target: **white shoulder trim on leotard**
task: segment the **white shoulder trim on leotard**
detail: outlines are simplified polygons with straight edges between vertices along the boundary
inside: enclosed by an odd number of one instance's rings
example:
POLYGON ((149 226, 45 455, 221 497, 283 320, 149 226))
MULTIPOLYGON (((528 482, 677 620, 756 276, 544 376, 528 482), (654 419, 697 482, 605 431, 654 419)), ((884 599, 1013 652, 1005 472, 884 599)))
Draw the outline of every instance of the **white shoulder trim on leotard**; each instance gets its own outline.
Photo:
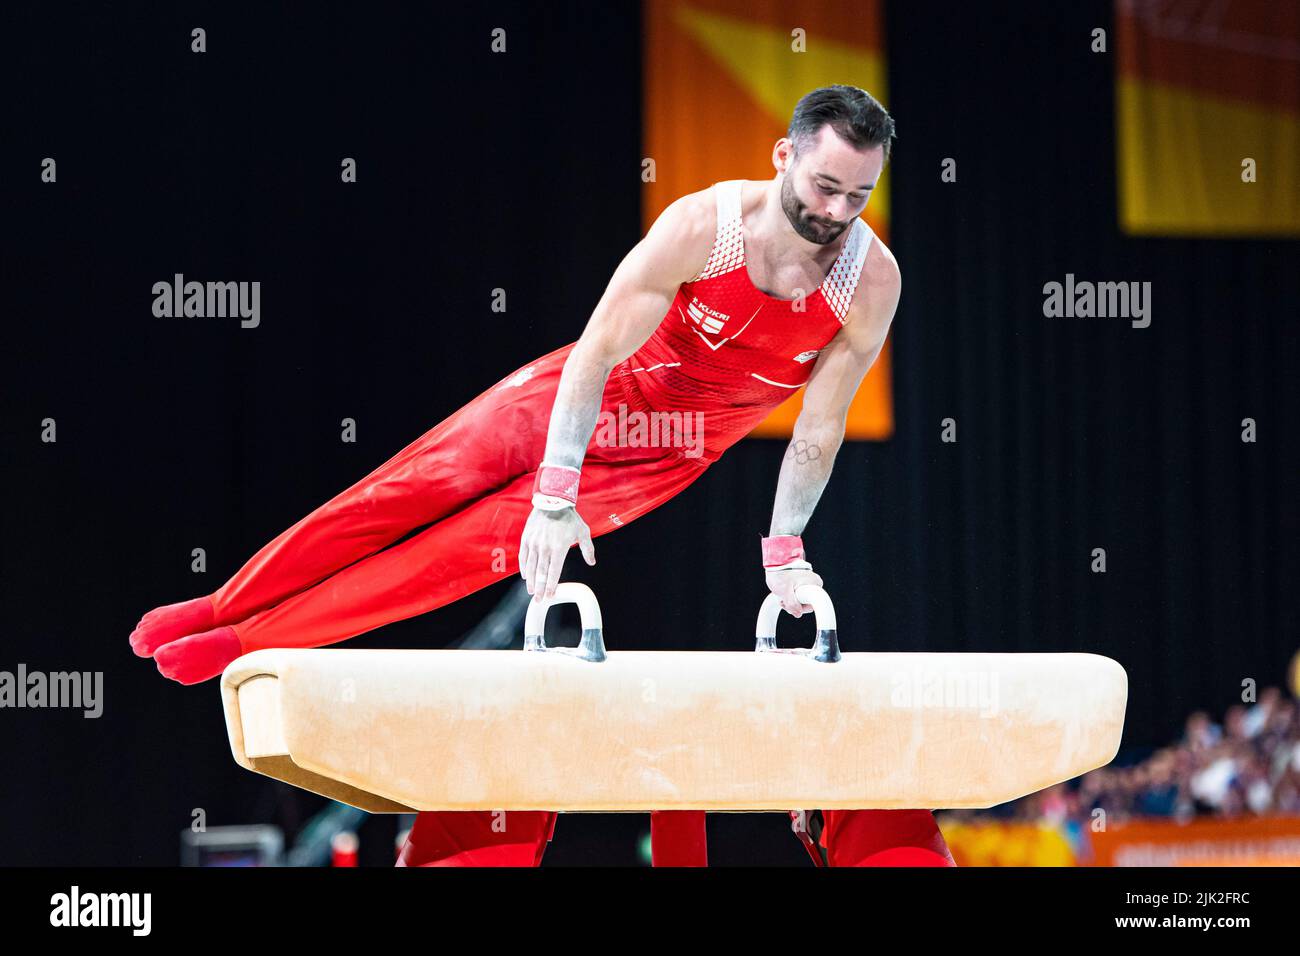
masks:
POLYGON ((830 270, 822 286, 823 296, 842 325, 845 321, 856 289, 859 283, 864 262, 875 234, 863 220, 856 218, 839 256, 830 270))
POLYGON ((717 212, 717 226, 714 244, 707 262, 702 271, 689 281, 693 282, 722 275, 739 267, 744 263, 744 254, 741 209, 741 191, 743 180, 717 182, 714 187, 717 212))

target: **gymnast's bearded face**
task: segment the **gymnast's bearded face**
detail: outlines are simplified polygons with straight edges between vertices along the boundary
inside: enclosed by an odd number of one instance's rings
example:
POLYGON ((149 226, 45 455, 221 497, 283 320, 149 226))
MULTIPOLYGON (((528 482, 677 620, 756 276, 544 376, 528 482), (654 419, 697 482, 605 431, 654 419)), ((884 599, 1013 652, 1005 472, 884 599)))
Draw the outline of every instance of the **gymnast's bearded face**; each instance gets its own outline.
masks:
POLYGON ((883 167, 884 155, 881 145, 858 150, 840 137, 830 125, 824 125, 815 137, 795 148, 788 140, 782 140, 777 149, 778 169, 783 158, 789 157, 781 182, 781 206, 788 220, 800 238, 823 246, 837 239, 865 209, 883 167), (787 144, 784 157, 781 144, 787 144))

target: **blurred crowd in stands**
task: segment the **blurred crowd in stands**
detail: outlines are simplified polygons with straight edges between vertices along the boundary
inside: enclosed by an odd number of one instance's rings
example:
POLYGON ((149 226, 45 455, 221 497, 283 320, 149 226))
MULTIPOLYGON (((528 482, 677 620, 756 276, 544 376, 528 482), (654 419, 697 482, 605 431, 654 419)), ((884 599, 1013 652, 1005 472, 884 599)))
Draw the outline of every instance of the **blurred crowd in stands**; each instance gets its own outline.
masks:
POLYGON ((1170 818, 1183 821, 1196 817, 1238 818, 1279 814, 1300 815, 1300 716, 1296 701, 1275 686, 1265 689, 1255 703, 1229 707, 1220 725, 1202 710, 1189 715, 1181 740, 1127 766, 1111 765, 990 811, 960 813, 969 820, 990 814, 1000 819, 1088 825, 1096 808, 1103 808, 1110 824, 1136 818, 1170 818))

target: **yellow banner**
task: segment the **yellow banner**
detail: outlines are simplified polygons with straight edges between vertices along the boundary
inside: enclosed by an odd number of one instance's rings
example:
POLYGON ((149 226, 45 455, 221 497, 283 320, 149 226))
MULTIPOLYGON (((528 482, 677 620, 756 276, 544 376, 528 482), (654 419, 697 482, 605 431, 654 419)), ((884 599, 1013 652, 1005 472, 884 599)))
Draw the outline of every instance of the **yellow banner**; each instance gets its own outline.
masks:
POLYGON ((1116 24, 1116 106, 1119 215, 1121 227, 1127 234, 1174 236, 1300 236, 1300 4, 1270 0, 1243 0, 1210 6, 1118 0, 1116 24))
POLYGON ((955 822, 939 816, 937 821, 957 865, 965 867, 1033 866, 1038 867, 1077 865, 1076 855, 1064 833, 1052 824, 995 821, 955 822))

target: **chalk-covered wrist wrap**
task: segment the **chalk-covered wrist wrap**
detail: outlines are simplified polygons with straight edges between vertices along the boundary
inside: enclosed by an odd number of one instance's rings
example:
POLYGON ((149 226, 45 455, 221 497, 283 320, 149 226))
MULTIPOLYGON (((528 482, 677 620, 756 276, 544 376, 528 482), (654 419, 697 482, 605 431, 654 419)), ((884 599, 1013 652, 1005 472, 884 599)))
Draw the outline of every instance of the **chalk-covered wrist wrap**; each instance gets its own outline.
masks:
POLYGON ((580 477, 580 470, 566 466, 550 465, 543 463, 536 473, 532 503, 535 508, 542 510, 558 510, 576 506, 580 477))
POLYGON ((798 535, 778 535, 762 538, 762 561, 765 571, 771 571, 795 569, 811 569, 811 564, 806 560, 802 541, 798 535))

